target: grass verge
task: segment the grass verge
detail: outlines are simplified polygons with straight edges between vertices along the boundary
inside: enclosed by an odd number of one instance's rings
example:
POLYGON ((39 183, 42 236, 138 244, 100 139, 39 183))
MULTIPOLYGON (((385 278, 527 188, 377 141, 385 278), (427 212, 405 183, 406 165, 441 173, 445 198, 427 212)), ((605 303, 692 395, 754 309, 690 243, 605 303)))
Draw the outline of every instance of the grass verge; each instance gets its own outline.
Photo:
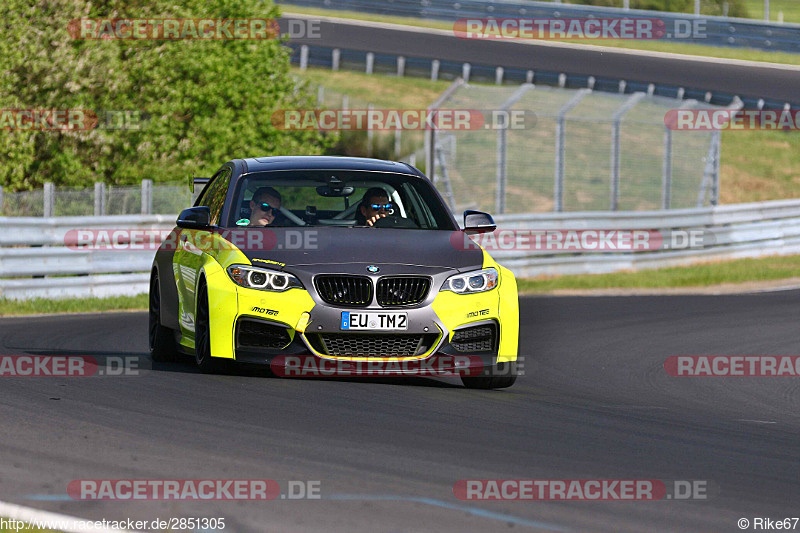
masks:
MULTIPOLYGON (((796 54, 780 52, 771 52, 747 48, 733 48, 712 46, 700 44, 671 42, 656 40, 638 40, 604 39, 602 40, 553 40, 560 42, 605 46, 609 47, 720 58, 725 59, 734 59, 794 65, 800 65, 800 54, 796 54)), ((373 14, 341 10, 332 10, 291 5, 284 5, 282 11, 286 13, 290 13, 341 18, 388 23, 450 31, 454 30, 452 22, 373 14)), ((771 14, 777 12, 771 9, 771 14)))
POLYGON ((709 287, 714 285, 772 281, 797 277, 800 273, 800 254, 791 256, 774 256, 759 258, 709 262, 683 267, 674 267, 644 271, 589 275, 576 275, 518 279, 519 293, 544 293, 561 290, 621 289, 640 288, 660 289, 665 288, 709 287))
POLYGON ((121 296, 104 298, 44 299, 40 298, 23 301, 17 301, 0 298, 0 317, 5 316, 40 314, 116 311, 125 310, 146 310, 148 306, 148 294, 133 296, 121 296))

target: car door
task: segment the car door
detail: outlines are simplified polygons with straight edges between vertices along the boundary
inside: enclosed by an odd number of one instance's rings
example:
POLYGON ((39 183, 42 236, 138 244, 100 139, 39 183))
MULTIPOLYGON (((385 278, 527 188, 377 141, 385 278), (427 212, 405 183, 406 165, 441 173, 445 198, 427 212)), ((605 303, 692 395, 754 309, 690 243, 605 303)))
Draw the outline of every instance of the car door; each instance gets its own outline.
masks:
MULTIPOLYGON (((194 331, 197 282, 201 271, 208 258, 213 239, 210 231, 182 228, 178 238, 178 244, 173 260, 173 269, 178 289, 180 323, 183 334, 189 338, 194 338, 194 331)), ((210 207, 210 223, 212 227, 218 226, 231 178, 231 169, 226 167, 215 175, 197 205, 210 207)))

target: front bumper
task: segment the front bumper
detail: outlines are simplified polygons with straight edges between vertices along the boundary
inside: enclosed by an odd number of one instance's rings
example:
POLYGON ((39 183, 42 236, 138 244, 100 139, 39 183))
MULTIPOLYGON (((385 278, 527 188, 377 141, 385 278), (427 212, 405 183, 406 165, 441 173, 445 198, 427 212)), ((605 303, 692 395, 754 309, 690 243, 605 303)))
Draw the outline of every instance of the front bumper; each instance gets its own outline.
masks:
POLYGON ((223 274, 209 279, 209 294, 212 335, 212 356, 245 363, 272 364, 288 356, 310 355, 321 361, 364 362, 403 362, 439 359, 446 370, 448 357, 454 361, 451 370, 461 370, 470 366, 490 367, 517 359, 518 317, 516 283, 510 272, 504 271, 498 288, 483 293, 459 295, 447 291, 438 293, 424 305, 404 308, 378 308, 354 309, 317 303, 305 289, 292 289, 278 293, 243 288, 236 285, 223 274), (408 314, 408 329, 400 331, 354 332, 341 330, 342 311, 403 312, 408 314), (363 346, 375 346, 374 353, 365 353, 363 346), (403 351, 398 345, 415 348, 403 351), (385 351, 383 346, 391 346, 391 350, 385 351))

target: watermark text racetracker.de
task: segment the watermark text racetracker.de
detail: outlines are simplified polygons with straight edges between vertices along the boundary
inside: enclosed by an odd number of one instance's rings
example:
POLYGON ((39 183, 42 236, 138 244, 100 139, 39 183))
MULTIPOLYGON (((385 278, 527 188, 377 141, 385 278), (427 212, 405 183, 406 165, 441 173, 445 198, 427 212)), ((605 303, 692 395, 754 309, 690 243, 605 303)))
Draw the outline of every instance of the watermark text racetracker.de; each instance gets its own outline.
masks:
POLYGON ((800 356, 761 356, 747 355, 733 356, 727 355, 705 356, 671 356, 666 359, 663 366, 667 374, 674 377, 795 377, 800 376, 800 356))
POLYGON ((333 359, 318 357, 314 355, 281 355, 272 359, 270 366, 273 373, 281 377, 444 377, 479 376, 489 374, 495 376, 524 375, 524 356, 519 356, 513 365, 501 365, 495 366, 487 365, 480 356, 470 355, 434 355, 429 357, 413 359, 401 359, 389 357, 382 357, 378 354, 349 357, 345 359, 333 359))
POLYGON ((467 479, 457 481, 453 488, 454 495, 461 500, 476 501, 632 501, 681 500, 707 500, 709 485, 708 480, 680 480, 666 481, 655 479, 467 479))
POLYGON ((71 229, 65 234, 64 245, 75 251, 114 250, 121 251, 134 250, 156 250, 163 246, 163 250, 213 251, 232 250, 254 251, 273 250, 316 250, 319 246, 319 233, 314 229, 282 229, 278 231, 262 227, 243 228, 213 229, 208 231, 182 232, 174 230, 158 229, 119 228, 115 229, 71 229))
POLYGON ((100 362, 95 356, 77 355, 0 355, 0 377, 123 377, 139 375, 140 361, 139 356, 104 356, 100 362))
POLYGON ((67 30, 72 39, 79 40, 227 40, 266 40, 280 38, 280 31, 277 20, 269 18, 243 18, 239 19, 191 18, 104 18, 97 19, 82 18, 69 21, 67 30))
POLYGON ((489 252, 506 251, 569 252, 638 252, 663 250, 700 249, 715 244, 715 235, 708 230, 635 230, 601 229, 592 230, 580 229, 512 229, 508 228, 477 234, 458 231, 451 235, 451 245, 458 250, 476 250, 480 247, 489 252))
POLYGON ((613 39, 636 40, 673 39, 701 39, 706 37, 706 21, 699 19, 676 19, 666 20, 654 18, 514 18, 461 18, 454 23, 453 34, 462 39, 498 40, 550 39, 569 40, 590 40, 613 39))
POLYGON ((356 131, 422 131, 432 129, 452 131, 472 131, 484 129, 496 130, 503 129, 519 130, 532 128, 536 122, 536 115, 533 111, 519 109, 511 110, 443 109, 432 110, 426 109, 373 109, 280 109, 273 112, 271 119, 272 125, 281 130, 356 131))
POLYGON ((671 109, 664 115, 664 123, 670 129, 676 131, 795 131, 800 130, 800 110, 787 109, 781 110, 737 109, 671 109))
POLYGON ((309 499, 321 499, 321 480, 287 480, 284 484, 272 479, 78 479, 70 482, 67 487, 67 493, 71 499, 82 501, 209 501, 215 500, 230 501, 270 501, 280 499, 296 500, 309 499))
POLYGON ((87 131, 96 129, 101 130, 139 130, 143 129, 149 116, 138 110, 97 110, 74 108, 67 109, 49 108, 28 108, 26 109, 0 109, 0 130, 7 131, 87 131))

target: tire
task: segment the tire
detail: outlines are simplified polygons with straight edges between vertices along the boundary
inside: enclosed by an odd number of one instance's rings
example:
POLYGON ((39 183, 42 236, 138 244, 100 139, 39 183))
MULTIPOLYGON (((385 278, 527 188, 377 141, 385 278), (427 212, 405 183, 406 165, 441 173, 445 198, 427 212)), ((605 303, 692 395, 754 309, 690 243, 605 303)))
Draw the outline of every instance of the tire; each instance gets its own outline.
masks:
POLYGON ((464 386, 470 389, 480 389, 485 390, 492 389, 507 388, 514 385, 517 377, 516 365, 513 361, 512 363, 499 363, 496 367, 488 368, 488 375, 478 376, 462 376, 461 379, 464 386), (490 375, 498 372, 504 375, 490 375))
POLYGON ((160 289, 157 272, 154 270, 151 277, 149 300, 149 346, 151 359, 155 362, 170 362, 176 360, 177 352, 177 347, 174 338, 174 332, 169 328, 164 327, 161 323, 160 289))
POLYGON ((195 357, 197 365, 202 372, 208 374, 218 373, 223 370, 223 363, 217 359, 212 357, 210 351, 210 326, 209 313, 208 292, 206 284, 202 280, 197 293, 197 304, 195 318, 195 357))

